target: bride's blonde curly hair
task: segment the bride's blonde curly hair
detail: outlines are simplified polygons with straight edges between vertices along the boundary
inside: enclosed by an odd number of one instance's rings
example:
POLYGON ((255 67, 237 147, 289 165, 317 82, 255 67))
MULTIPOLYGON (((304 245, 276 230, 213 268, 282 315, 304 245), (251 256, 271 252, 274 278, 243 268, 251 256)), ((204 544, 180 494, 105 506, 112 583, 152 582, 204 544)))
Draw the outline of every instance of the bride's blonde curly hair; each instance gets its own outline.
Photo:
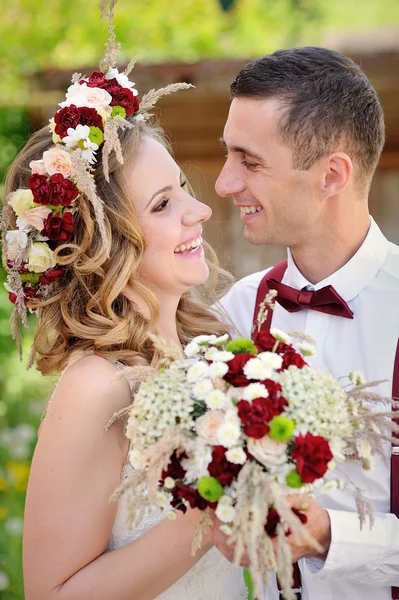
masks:
MULTIPOLYGON (((79 199, 72 242, 58 246, 55 252, 56 263, 65 268, 65 272, 55 285, 55 292, 47 299, 31 299, 29 306, 36 309, 39 323, 34 339, 33 348, 38 370, 45 375, 61 372, 76 354, 95 353, 106 358, 119 360, 130 366, 144 363, 157 366, 159 355, 147 333, 157 333, 159 305, 156 297, 138 273, 145 248, 145 240, 135 214, 133 199, 128 194, 122 174, 122 167, 112 154, 109 161, 109 183, 105 180, 101 159, 96 164, 94 173, 98 194, 104 202, 105 224, 110 243, 110 251, 108 256, 95 220, 90 202, 83 196, 79 199), (127 285, 141 297, 149 308, 150 318, 145 318, 122 292, 127 285)), ((213 300, 231 283, 231 276, 219 267, 214 251, 205 242, 205 247, 210 276, 199 295, 197 290, 190 290, 181 297, 177 312, 178 334, 183 345, 198 334, 222 334, 228 331, 228 326, 220 322, 206 305, 213 300)), ((25 187, 31 171, 28 164, 54 145, 47 126, 33 135, 9 169, 5 186, 5 196, 19 188, 25 187)), ((162 130, 158 126, 138 121, 132 129, 127 129, 119 135, 125 164, 131 163, 138 154, 144 136, 150 136, 168 147, 162 130)))

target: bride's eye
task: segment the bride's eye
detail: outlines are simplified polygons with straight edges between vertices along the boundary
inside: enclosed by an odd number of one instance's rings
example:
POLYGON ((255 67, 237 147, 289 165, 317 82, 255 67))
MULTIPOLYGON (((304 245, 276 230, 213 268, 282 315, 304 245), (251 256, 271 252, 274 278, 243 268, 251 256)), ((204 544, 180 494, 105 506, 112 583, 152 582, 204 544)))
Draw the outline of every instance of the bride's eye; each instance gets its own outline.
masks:
POLYGON ((187 180, 185 180, 181 182, 180 185, 181 188, 184 188, 187 184, 188 183, 187 180))
POLYGON ((153 209, 153 212, 160 212, 166 208, 169 202, 169 200, 167 199, 163 199, 162 202, 153 209))

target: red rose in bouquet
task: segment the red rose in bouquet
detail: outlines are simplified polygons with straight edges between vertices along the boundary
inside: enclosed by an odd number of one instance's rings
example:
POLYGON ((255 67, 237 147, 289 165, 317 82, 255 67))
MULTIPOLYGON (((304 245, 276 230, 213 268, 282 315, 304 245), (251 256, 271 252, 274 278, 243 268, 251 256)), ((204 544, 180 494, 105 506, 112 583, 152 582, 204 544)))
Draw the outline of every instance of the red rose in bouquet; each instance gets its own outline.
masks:
MULTIPOLYGON (((211 504, 201 496, 197 490, 188 485, 180 483, 176 486, 176 490, 173 491, 174 496, 180 499, 184 499, 188 501, 191 508, 197 508, 200 510, 205 510, 211 504)), ((181 508, 180 505, 176 505, 177 508, 181 508)))
MULTIPOLYGON (((253 340, 260 353, 261 352, 272 352, 277 342, 276 338, 267 330, 263 330, 254 333, 253 340)), ((291 345, 279 342, 275 351, 277 354, 281 354, 286 351, 292 347, 291 345)))
POLYGON ((72 213, 66 212, 62 218, 61 213, 51 214, 44 220, 43 224, 44 226, 41 235, 47 237, 53 241, 67 241, 69 237, 69 234, 73 232, 74 228, 74 219, 72 213))
POLYGON ((28 185, 32 193, 34 198, 34 202, 44 205, 51 204, 50 189, 47 176, 43 175, 36 174, 32 175, 28 178, 28 185))
MULTIPOLYGON (((268 423, 276 416, 282 413, 287 404, 287 400, 282 396, 269 392, 270 395, 266 398, 257 398, 249 402, 245 400, 240 400, 237 405, 238 415, 241 421, 244 425, 244 433, 248 436, 257 439, 264 437, 269 431, 268 423)), ((270 381, 270 388, 275 388, 277 393, 281 388, 277 383, 270 381)), ((266 380, 263 384, 267 384, 270 380, 266 380)))
POLYGON ((305 362, 301 355, 294 350, 294 348, 289 348, 282 356, 283 360, 282 365, 280 370, 284 370, 291 366, 295 366, 299 368, 302 368, 307 365, 306 360, 305 362))
POLYGON ((226 363, 229 368, 229 370, 223 377, 227 382, 236 387, 240 387, 247 386, 250 382, 245 375, 243 371, 244 366, 249 360, 254 358, 254 355, 250 354, 242 353, 238 354, 231 360, 226 363))
POLYGON ((75 129, 79 125, 95 126, 103 130, 103 122, 102 118, 94 108, 84 107, 76 107, 76 105, 72 104, 61 109, 55 114, 54 119, 56 125, 55 128, 55 133, 62 138, 66 137, 68 128, 75 129))
POLYGON ((59 205, 66 206, 70 206, 73 201, 79 196, 79 192, 75 185, 71 180, 67 179, 60 173, 54 173, 49 179, 49 192, 51 204, 55 206, 59 205))
POLYGON ((212 453, 212 460, 208 467, 209 475, 216 478, 222 486, 229 486, 236 477, 241 469, 243 465, 230 463, 226 458, 226 449, 222 446, 216 446, 212 453))
POLYGON ((162 471, 162 480, 165 480, 168 476, 176 480, 183 479, 187 471, 182 467, 181 462, 182 459, 187 458, 187 453, 182 453, 178 456, 176 450, 171 456, 167 469, 162 471))
POLYGON ((314 436, 308 431, 305 436, 300 434, 295 439, 294 447, 291 456, 297 463, 297 470, 303 481, 307 483, 312 483, 317 479, 321 478, 326 472, 328 468, 328 464, 333 458, 333 456, 328 442, 323 436, 314 436))

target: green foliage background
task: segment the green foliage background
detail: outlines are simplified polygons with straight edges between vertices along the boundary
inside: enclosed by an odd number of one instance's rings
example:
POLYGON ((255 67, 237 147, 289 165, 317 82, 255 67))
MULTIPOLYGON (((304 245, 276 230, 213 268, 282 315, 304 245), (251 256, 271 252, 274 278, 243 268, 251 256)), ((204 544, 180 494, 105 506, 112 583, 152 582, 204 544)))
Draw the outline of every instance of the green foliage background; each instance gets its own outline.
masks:
MULTIPOLYGON (((122 45, 121 60, 126 62, 135 54, 139 54, 142 62, 191 61, 215 57, 234 58, 251 57, 272 51, 278 47, 322 43, 322 35, 327 30, 348 29, 352 30, 399 25, 399 0, 335 0, 329 3, 322 0, 236 0, 232 9, 224 13, 218 0, 183 0, 173 3, 168 0, 118 0, 115 22, 117 36, 122 45)), ((29 105, 30 78, 41 69, 73 68, 80 69, 96 65, 102 54, 106 25, 98 23, 98 0, 0 0, 0 190, 6 169, 30 133, 29 114, 25 107, 29 105)), ((49 398, 54 381, 46 381, 33 369, 27 372, 19 359, 9 332, 10 304, 3 286, 5 275, 0 266, 0 600, 23 600, 21 564, 21 533, 25 494, 31 457, 36 440, 36 433, 45 402, 49 398)), ((26 362, 35 322, 33 315, 24 339, 26 362)))

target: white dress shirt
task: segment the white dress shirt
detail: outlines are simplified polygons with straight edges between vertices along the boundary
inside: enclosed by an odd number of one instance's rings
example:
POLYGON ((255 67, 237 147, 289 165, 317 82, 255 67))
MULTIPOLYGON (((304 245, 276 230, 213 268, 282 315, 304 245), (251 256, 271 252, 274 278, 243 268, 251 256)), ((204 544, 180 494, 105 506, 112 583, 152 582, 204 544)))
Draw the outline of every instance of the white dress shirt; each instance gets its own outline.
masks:
MULTIPOLYGON (((351 371, 362 371, 367 380, 388 380, 379 386, 378 391, 386 396, 391 396, 394 360, 399 334, 399 247, 391 243, 385 237, 373 220, 365 241, 349 262, 329 277, 315 285, 310 284, 298 270, 288 249, 288 265, 282 282, 298 289, 308 288, 317 290, 331 284, 346 301, 354 313, 353 319, 324 314, 313 310, 290 313, 276 303, 271 325, 285 331, 302 331, 313 338, 318 346, 316 355, 307 359, 312 366, 330 372, 336 377, 348 376, 351 371)), ((332 537, 329 553, 325 561, 316 558, 299 560, 302 580, 302 600, 390 600, 391 594, 390 585, 399 586, 399 520, 390 513, 390 471, 389 464, 376 457, 373 469, 365 473, 358 464, 337 464, 340 471, 363 489, 365 498, 373 504, 376 516, 373 529, 367 524, 361 531, 352 491, 338 490, 328 494, 316 493, 317 501, 327 509, 330 517, 332 537)), ((258 286, 267 270, 246 277, 237 282, 220 302, 225 320, 227 315, 234 325, 236 336, 250 336, 258 286)), ((274 576, 272 585, 264 590, 264 600, 275 600, 279 597, 274 576)), ((385 445, 388 458, 390 453, 389 443, 385 445)))

